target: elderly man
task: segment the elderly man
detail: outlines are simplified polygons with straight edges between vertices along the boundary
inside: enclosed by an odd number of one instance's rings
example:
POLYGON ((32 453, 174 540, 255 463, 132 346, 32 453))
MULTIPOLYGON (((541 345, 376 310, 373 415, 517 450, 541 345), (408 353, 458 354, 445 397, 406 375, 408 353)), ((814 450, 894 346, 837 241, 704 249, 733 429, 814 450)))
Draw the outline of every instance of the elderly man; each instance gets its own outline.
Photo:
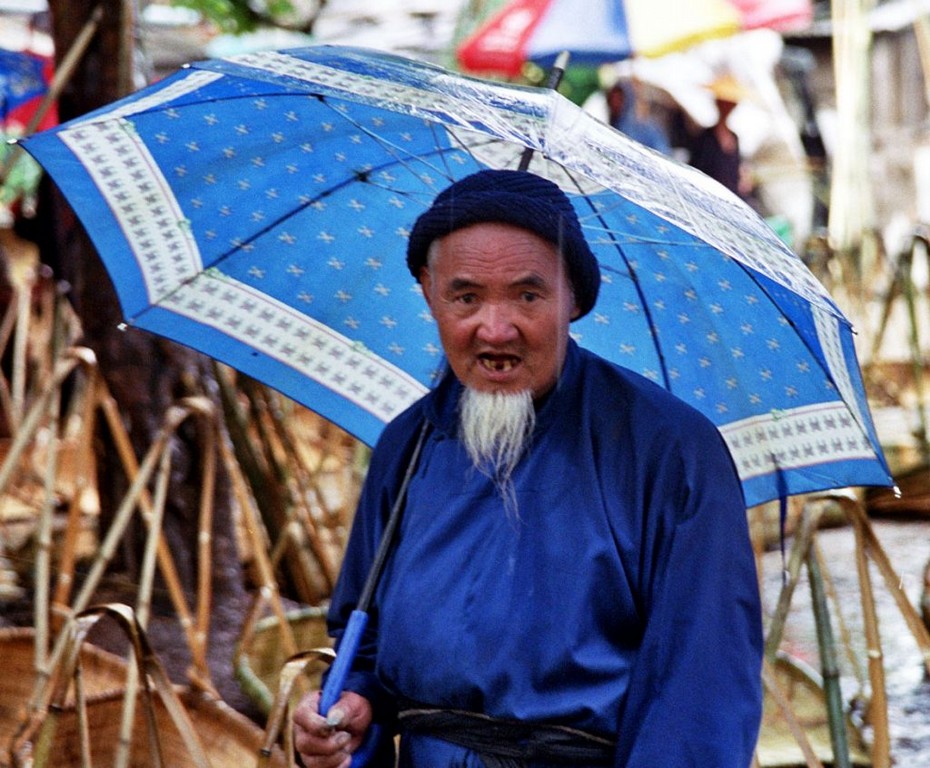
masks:
MULTIPOLYGON (((482 171, 450 186, 418 220, 409 240, 408 261, 438 326, 449 370, 433 391, 388 425, 375 450, 331 608, 330 627, 338 638, 356 602, 421 425, 429 431, 409 487, 399 537, 377 593, 366 636, 342 697, 324 720, 317 712, 319 693, 308 695, 295 712, 295 745, 307 768, 346 767, 373 720, 388 737, 400 731, 399 765, 410 768, 596 766, 651 768, 745 768, 751 761, 761 714, 761 613, 741 487, 723 439, 708 420, 658 386, 577 346, 568 333, 570 322, 591 310, 598 294, 600 272, 568 198, 555 184, 521 171, 482 171)), ((387 737, 375 765, 393 765, 393 740, 387 737)))

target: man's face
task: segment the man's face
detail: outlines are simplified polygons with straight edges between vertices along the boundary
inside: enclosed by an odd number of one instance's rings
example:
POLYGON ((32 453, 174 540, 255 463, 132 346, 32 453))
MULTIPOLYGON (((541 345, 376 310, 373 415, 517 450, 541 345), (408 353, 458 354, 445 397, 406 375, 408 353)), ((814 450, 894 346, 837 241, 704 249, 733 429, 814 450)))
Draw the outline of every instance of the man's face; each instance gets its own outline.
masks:
POLYGON ((456 231, 438 240, 430 263, 421 270, 420 279, 428 305, 438 325, 441 341, 453 372, 464 385, 481 391, 517 392, 528 390, 538 399, 555 385, 565 358, 570 322, 578 313, 562 258, 553 244, 527 230, 504 223, 480 223, 456 231))

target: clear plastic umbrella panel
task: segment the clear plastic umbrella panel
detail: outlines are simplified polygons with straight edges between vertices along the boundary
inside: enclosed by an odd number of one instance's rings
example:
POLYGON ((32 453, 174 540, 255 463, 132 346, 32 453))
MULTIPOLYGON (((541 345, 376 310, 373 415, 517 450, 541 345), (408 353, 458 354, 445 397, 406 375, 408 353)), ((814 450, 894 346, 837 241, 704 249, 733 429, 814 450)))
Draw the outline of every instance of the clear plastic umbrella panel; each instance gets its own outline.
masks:
POLYGON ((848 321, 813 275, 750 208, 702 174, 653 153, 593 118, 554 91, 506 85, 462 76, 428 64, 375 52, 330 45, 200 62, 124 100, 23 142, 52 176, 87 228, 114 282, 127 323, 187 344, 280 390, 371 444, 386 422, 428 390, 445 364, 436 329, 404 259, 408 232, 417 217, 451 181, 483 168, 516 168, 526 147, 534 150, 530 170, 559 182, 573 201, 602 269, 602 291, 596 309, 571 329, 578 343, 663 385, 708 415, 727 439, 751 506, 781 496, 836 487, 891 484, 869 411, 848 321))

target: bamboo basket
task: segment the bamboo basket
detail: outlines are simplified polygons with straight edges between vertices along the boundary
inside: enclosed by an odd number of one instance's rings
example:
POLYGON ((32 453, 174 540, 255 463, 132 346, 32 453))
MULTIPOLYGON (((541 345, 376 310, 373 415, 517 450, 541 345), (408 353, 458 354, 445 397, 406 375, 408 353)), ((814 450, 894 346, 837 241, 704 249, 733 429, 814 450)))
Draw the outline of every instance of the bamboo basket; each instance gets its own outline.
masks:
MULTIPOLYGON (((0 681, 0 767, 5 768, 10 765, 8 751, 12 739, 26 717, 26 709, 36 684, 34 640, 35 634, 33 628, 0 628, 0 657, 3 661, 0 681)), ((126 678, 126 666, 122 659, 91 645, 85 645, 81 652, 81 660, 84 686, 88 696, 97 697, 120 691, 124 686, 126 678)))
MULTIPOLYGON (((0 656, 3 660, 0 678, 0 768, 22 768, 31 764, 42 729, 29 730, 27 708, 35 686, 34 631, 30 628, 0 629, 0 656)), ((128 668, 124 659, 85 642, 80 648, 80 667, 93 766, 113 766, 118 745, 128 668)), ((248 768, 258 763, 263 743, 263 731, 254 723, 222 702, 190 689, 176 688, 178 698, 191 722, 211 768, 248 768)), ((153 702, 158 745, 153 747, 149 739, 141 693, 136 700, 131 749, 127 768, 149 768, 160 763, 153 761, 153 751, 160 751, 161 765, 173 768, 192 768, 196 765, 163 700, 156 696, 153 702)), ((78 768, 81 764, 81 715, 72 691, 63 705, 52 710, 39 725, 44 726, 51 717, 55 720, 51 735, 51 765, 55 768, 78 768)), ((276 748, 267 759, 270 766, 283 768, 286 762, 280 749, 276 748)))
MULTIPOLYGON (((790 704, 794 716, 802 728, 817 758, 824 764, 833 764, 833 752, 827 715, 826 699, 817 674, 800 661, 786 656, 779 656, 774 663, 775 676, 790 704)), ((764 700, 763 718, 757 748, 758 764, 763 768, 802 768, 808 765, 801 749, 792 733, 781 709, 768 693, 764 700)), ((851 766, 871 766, 872 762, 859 730, 847 721, 851 766)))
MULTIPOLYGON (((252 630, 240 642, 236 655, 235 672, 243 691, 257 704, 263 713, 268 714, 271 710, 281 671, 289 656, 286 643, 282 642, 282 628, 276 616, 268 616, 258 621, 252 630)), ((294 646, 300 650, 332 647, 332 640, 326 633, 326 607, 314 606, 286 613, 288 628, 293 638, 294 646)), ((320 687, 320 678, 324 665, 320 665, 303 676, 305 683, 300 690, 320 687)))
MULTIPOLYGON (((223 703, 186 689, 178 695, 191 720, 212 768, 246 768, 257 764, 262 743, 262 731, 249 720, 223 703)), ((88 700, 87 711, 93 766, 113 766, 120 734, 123 693, 118 691, 104 694, 88 700)), ((58 721, 51 750, 54 768, 81 767, 80 726, 76 708, 69 707, 57 714, 58 721)), ((162 702, 155 701, 155 715, 162 765, 168 768, 193 768, 196 764, 162 702)), ((152 749, 149 745, 140 695, 137 704, 132 736, 133 745, 126 768, 150 768, 153 764, 152 749)), ((12 767, 21 768, 31 764, 32 750, 28 748, 13 756, 12 767)), ((270 765, 282 768, 285 764, 282 754, 278 752, 270 765)))

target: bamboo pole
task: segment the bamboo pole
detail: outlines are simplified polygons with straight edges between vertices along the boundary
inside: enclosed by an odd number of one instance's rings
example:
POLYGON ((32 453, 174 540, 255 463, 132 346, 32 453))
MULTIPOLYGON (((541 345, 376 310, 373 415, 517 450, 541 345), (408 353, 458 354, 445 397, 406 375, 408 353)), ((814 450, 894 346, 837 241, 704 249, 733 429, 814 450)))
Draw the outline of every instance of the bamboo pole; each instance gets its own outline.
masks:
POLYGON ((17 431, 12 444, 0 468, 0 497, 5 491, 14 471, 18 466, 20 458, 45 417, 52 399, 65 379, 81 364, 92 364, 95 360, 93 353, 86 348, 72 348, 56 366, 52 376, 33 403, 17 431))
POLYGON ((856 544, 856 561, 862 607, 871 692, 868 711, 869 719, 873 729, 872 750, 872 768, 890 768, 891 764, 889 724, 888 719, 888 703, 886 691, 882 648, 873 589, 868 565, 867 548, 862 520, 857 517, 852 521, 856 544))
POLYGON ((37 535, 37 550, 35 566, 34 622, 36 633, 36 640, 34 647, 36 669, 45 669, 47 662, 47 655, 49 644, 49 600, 51 576, 52 542, 52 531, 54 511, 55 486, 58 470, 58 437, 60 417, 60 399, 53 397, 49 403, 47 429, 49 434, 45 468, 44 497, 39 519, 37 535))
MULTIPOLYGON (((121 503, 79 593, 76 597, 72 609, 76 614, 85 610, 98 584, 120 541, 159 459, 175 429, 188 415, 185 409, 173 405, 166 414, 165 423, 158 433, 128 491, 121 503)), ((38 670, 35 688, 29 704, 29 711, 41 710, 47 703, 53 681, 50 668, 38 670)), ((58 664, 67 642, 67 637, 63 632, 58 638, 49 660, 52 667, 58 664)))
POLYGON ((12 394, 11 429, 16 432, 22 419, 25 400, 28 343, 31 320, 31 303, 34 281, 31 277, 16 295, 17 303, 17 316, 15 328, 12 379, 12 394))
POLYGON ((891 565, 869 522, 865 519, 863 514, 863 533, 869 556, 876 565, 885 579, 886 587, 894 599, 904 619, 916 641, 922 653, 925 667, 930 674, 930 633, 904 592, 902 581, 891 565))
MULTIPOLYGON (((8 304, 0 326, 0 353, 5 352, 16 325, 16 321, 18 314, 18 298, 8 304)), ((11 382, 7 381, 6 376, 0 374, 0 403, 7 418, 9 427, 12 432, 15 428, 13 400, 12 395, 11 382)), ((15 287, 16 292, 24 290, 20 284, 15 287)))
POLYGON ((826 596, 823 587, 823 580, 818 560, 810 550, 806 559, 808 570, 821 666, 824 691, 827 701, 828 717, 834 768, 851 768, 850 752, 839 678, 839 671, 826 596))
MULTIPOLYGON (((159 566, 189 646, 193 649, 196 644, 194 623, 170 549, 164 538, 160 536, 158 547, 159 566)), ((100 406, 113 439, 121 462, 131 483, 141 470, 123 423, 117 404, 101 380, 100 406)), ((151 502, 146 491, 143 489, 139 501, 140 506, 144 512, 150 510, 151 502)))
MULTIPOLYGON (((156 487, 148 528, 148 534, 142 562, 137 599, 136 620, 143 631, 147 628, 151 605, 151 597, 156 564, 157 542, 161 534, 171 466, 171 450, 164 450, 162 454, 157 478, 156 487)), ((133 726, 135 719, 135 707, 139 684, 138 665, 130 663, 124 695, 120 729, 114 763, 114 768, 124 768, 128 767, 131 750, 133 726)))
POLYGON ((269 541, 254 500, 249 491, 241 470, 227 441, 220 436, 218 443, 227 472, 232 481, 234 493, 244 516, 243 527, 249 540, 258 572, 259 589, 237 642, 233 661, 238 664, 244 644, 251 635, 263 604, 269 604, 277 620, 280 638, 286 657, 297 653, 296 639, 286 615, 268 551, 269 541))
POLYGON ((325 507, 319 487, 304 464, 298 459, 299 453, 292 436, 285 423, 279 416, 276 409, 269 408, 269 412, 273 412, 273 422, 275 433, 284 450, 285 460, 290 470, 288 474, 290 478, 289 483, 293 485, 292 496, 302 517, 307 542, 316 557, 325 580, 327 592, 332 589, 338 575, 339 566, 327 550, 321 538, 319 527, 306 500, 311 494, 321 507, 325 507))
POLYGON ((793 594, 800 577, 800 569, 808 554, 814 534, 822 513, 822 505, 806 503, 802 512, 800 528, 795 536, 787 567, 785 576, 773 616, 770 622, 765 644, 765 657, 770 664, 774 664, 781 641, 793 594))
POLYGON ((222 451, 228 467, 233 469, 229 473, 233 480, 234 488, 242 510, 246 517, 244 527, 249 538, 259 574, 259 599, 270 604, 280 626, 281 640, 285 647, 285 653, 289 656, 297 652, 296 642, 286 616, 277 582, 267 550, 269 543, 263 526, 253 498, 249 493, 237 463, 225 441, 221 441, 222 451))
POLYGON ((197 646, 192 648, 193 666, 191 679, 200 687, 213 689, 209 679, 207 656, 212 597, 212 529, 216 476, 216 464, 218 444, 216 413, 212 403, 205 397, 189 397, 183 401, 198 415, 205 443, 202 452, 201 474, 202 480, 199 508, 198 537, 197 610, 194 637, 197 646))
POLYGON ((883 577, 886 587, 893 598, 921 652, 925 668, 930 676, 930 632, 903 590, 903 582, 893 567, 876 534, 862 504, 854 498, 841 494, 835 494, 830 497, 842 506, 850 522, 858 521, 861 526, 864 544, 867 553, 883 577))
POLYGON ((834 607, 841 643, 848 661, 853 670, 861 688, 865 687, 863 670, 853 645, 852 635, 843 614, 841 603, 833 580, 818 542, 815 540, 812 544, 812 550, 819 563, 824 582, 824 589, 828 599, 834 607))
POLYGON ((81 429, 76 449, 77 460, 74 481, 74 491, 69 503, 62 556, 59 564, 55 590, 51 604, 53 626, 56 630, 60 629, 61 620, 67 617, 69 610, 67 605, 73 588, 77 545, 81 521, 83 499, 85 492, 92 482, 90 477, 93 467, 93 439, 95 430, 99 377, 99 371, 96 365, 87 365, 86 369, 88 373, 81 399, 80 418, 81 429))

